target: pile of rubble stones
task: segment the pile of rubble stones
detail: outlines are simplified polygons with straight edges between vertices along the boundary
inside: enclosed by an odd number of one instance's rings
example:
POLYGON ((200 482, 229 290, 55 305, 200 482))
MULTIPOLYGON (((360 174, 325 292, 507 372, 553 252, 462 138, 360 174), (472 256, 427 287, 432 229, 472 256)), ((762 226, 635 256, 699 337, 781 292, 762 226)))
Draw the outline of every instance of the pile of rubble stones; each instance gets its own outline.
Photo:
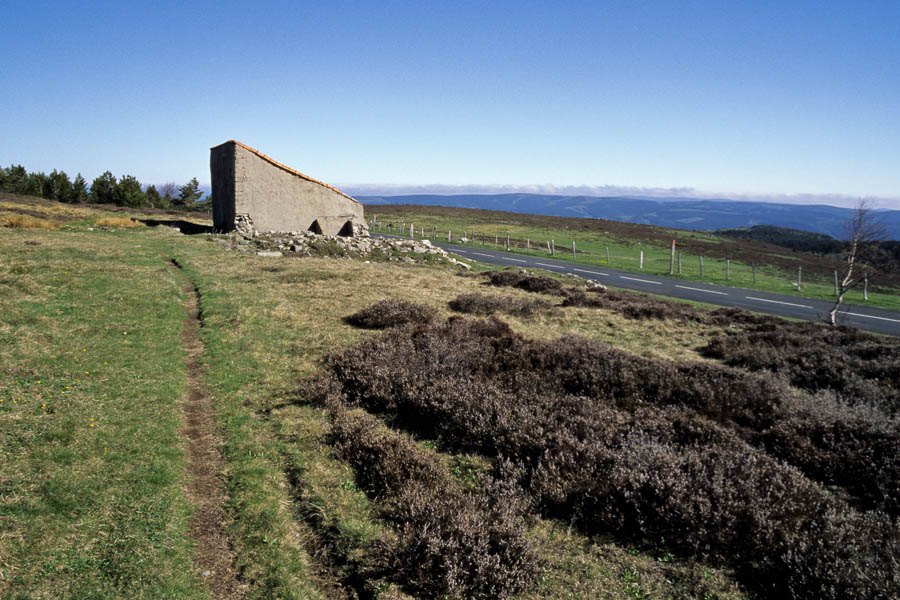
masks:
POLYGON ((428 239, 387 239, 370 237, 365 229, 354 231, 355 236, 338 236, 317 234, 310 231, 274 232, 261 232, 251 226, 237 228, 234 232, 216 237, 226 248, 270 257, 289 256, 323 256, 353 258, 375 261, 394 261, 412 263, 419 263, 439 261, 453 264, 468 270, 469 265, 452 257, 445 250, 433 245, 428 239))

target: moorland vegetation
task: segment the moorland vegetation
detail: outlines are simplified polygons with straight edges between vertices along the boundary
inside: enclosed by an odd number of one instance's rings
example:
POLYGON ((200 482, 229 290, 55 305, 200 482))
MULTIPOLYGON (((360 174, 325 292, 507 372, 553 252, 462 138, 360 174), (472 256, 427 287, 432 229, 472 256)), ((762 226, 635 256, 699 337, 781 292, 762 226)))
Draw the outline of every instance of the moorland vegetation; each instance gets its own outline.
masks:
POLYGON ((56 228, 8 227, 0 235, 0 331, 3 377, 0 381, 0 597, 208 597, 208 583, 193 557, 181 410, 188 383, 182 338, 186 289, 195 290, 199 303, 202 381, 216 405, 215 422, 221 435, 227 533, 235 552, 233 570, 247 598, 615 598, 897 598, 900 428, 897 418, 898 342, 840 327, 790 322, 731 309, 714 310, 631 292, 593 287, 582 279, 520 272, 454 273, 455 266, 354 260, 331 256, 269 258, 225 250, 214 235, 181 235, 163 227, 123 227, 122 213, 4 196, 2 209, 56 224, 56 228))

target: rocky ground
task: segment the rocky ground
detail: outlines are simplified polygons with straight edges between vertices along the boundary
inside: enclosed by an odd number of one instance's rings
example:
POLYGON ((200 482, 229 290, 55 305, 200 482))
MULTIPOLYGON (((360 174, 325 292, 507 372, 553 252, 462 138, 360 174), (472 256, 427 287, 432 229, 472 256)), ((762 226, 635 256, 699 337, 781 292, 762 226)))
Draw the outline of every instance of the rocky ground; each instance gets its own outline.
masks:
POLYGON ((301 257, 322 256, 359 259, 364 261, 422 263, 447 262, 466 270, 470 269, 470 265, 449 255, 445 250, 435 246, 427 239, 383 239, 370 237, 366 231, 359 231, 353 236, 320 235, 309 231, 275 232, 260 232, 254 228, 241 228, 234 232, 216 236, 216 240, 229 249, 273 257, 290 256, 301 257))

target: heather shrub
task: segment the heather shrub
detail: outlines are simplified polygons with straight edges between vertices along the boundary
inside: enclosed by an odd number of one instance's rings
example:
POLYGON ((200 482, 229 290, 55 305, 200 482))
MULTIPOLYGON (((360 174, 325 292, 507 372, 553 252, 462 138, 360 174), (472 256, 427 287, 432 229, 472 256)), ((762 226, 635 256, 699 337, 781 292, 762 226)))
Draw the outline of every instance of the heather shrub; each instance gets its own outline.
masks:
POLYGON ((503 598, 527 587, 536 572, 536 561, 529 543, 524 536, 524 505, 520 497, 501 485, 485 482, 480 492, 464 491, 450 476, 447 470, 432 453, 428 453, 408 438, 388 429, 374 417, 362 411, 348 410, 332 402, 333 424, 332 441, 338 455, 353 465, 360 485, 371 495, 383 500, 383 516, 393 524, 399 540, 382 558, 386 573, 428 597, 465 598, 503 598))
MULTIPOLYGON (((762 450, 803 427, 786 421, 801 413, 779 381, 720 366, 674 363, 637 357, 576 337, 547 342, 527 341, 501 322, 456 318, 404 330, 395 330, 329 357, 328 364, 348 402, 386 415, 395 424, 439 438, 448 446, 504 458, 497 475, 527 491, 540 511, 594 532, 614 531, 625 538, 665 539, 674 550, 732 564, 765 593, 804 598, 886 598, 897 594, 897 528, 884 513, 860 513, 779 458, 795 462, 813 474, 852 442, 819 445, 827 457, 817 461, 788 448, 776 459, 762 450), (878 541, 878 547, 858 542, 870 538, 878 541)), ((872 426, 836 415, 830 422, 858 434, 872 426)), ((881 453, 861 441, 852 462, 881 453)), ((888 470, 875 485, 889 488, 894 477, 888 470)), ((874 445, 887 451, 892 443, 889 435, 874 445)))
POLYGON ((895 517, 900 516, 900 423, 875 410, 864 407, 850 407, 824 393, 814 398, 807 397, 793 399, 775 423, 757 436, 757 443, 774 456, 797 466, 810 476, 825 484, 841 486, 850 494, 849 500, 864 509, 878 509, 895 517))
POLYGON ((745 329, 767 327, 776 327, 789 325, 791 322, 785 320, 778 317, 756 314, 744 309, 733 307, 724 307, 716 309, 707 312, 707 319, 710 323, 726 327, 733 326, 741 326, 745 329))
POLYGON ((515 271, 494 271, 485 273, 489 280, 491 285, 502 287, 512 287, 531 292, 537 292, 555 295, 564 295, 564 289, 563 284, 559 281, 546 276, 541 276, 531 275, 515 271))
POLYGON ((542 300, 525 300, 520 298, 491 296, 475 293, 461 295, 448 303, 453 311, 481 316, 489 316, 498 312, 523 317, 530 317, 537 313, 550 311, 552 307, 550 303, 542 300))
POLYGON ((497 500, 487 494, 477 495, 450 493, 445 489, 435 489, 416 482, 406 486, 392 503, 391 512, 403 515, 398 521, 398 531, 401 543, 393 558, 396 574, 413 585, 421 594, 436 598, 485 599, 504 598, 528 587, 535 575, 536 565, 529 543, 524 536, 524 520, 512 503, 497 500))
POLYGON ((667 300, 654 298, 631 292, 594 289, 587 293, 583 290, 573 289, 567 290, 566 297, 560 305, 564 307, 573 306, 605 309, 618 312, 627 318, 638 320, 651 319, 663 320, 673 318, 689 321, 703 321, 705 312, 695 307, 685 304, 667 300))
POLYGON ((369 329, 383 329, 411 323, 429 323, 436 317, 436 311, 430 307, 407 301, 392 299, 388 299, 377 302, 345 319, 347 323, 357 327, 369 329))
POLYGON ((892 340, 881 340, 849 328, 832 328, 811 324, 792 324, 789 328, 739 332, 716 336, 702 351, 708 356, 717 358, 730 365, 756 371, 764 370, 785 375, 796 386, 809 391, 830 390, 835 392, 847 403, 853 405, 872 405, 895 415, 900 409, 900 344, 892 340))
POLYGON ((420 451, 413 441, 394 432, 382 425, 379 420, 361 410, 332 409, 333 421, 330 441, 335 449, 336 454, 353 465, 356 473, 357 484, 372 496, 396 495, 410 480, 432 487, 442 488, 449 484, 449 477, 433 455, 420 451))

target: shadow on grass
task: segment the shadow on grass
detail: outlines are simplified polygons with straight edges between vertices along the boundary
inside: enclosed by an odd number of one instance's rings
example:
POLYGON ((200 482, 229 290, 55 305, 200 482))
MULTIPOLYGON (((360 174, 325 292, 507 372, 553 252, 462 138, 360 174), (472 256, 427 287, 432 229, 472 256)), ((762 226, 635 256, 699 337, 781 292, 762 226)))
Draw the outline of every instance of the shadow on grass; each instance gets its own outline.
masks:
POLYGON ((137 219, 149 227, 164 226, 176 228, 183 234, 190 235, 210 233, 216 232, 213 226, 200 224, 182 220, 141 219, 137 219))

